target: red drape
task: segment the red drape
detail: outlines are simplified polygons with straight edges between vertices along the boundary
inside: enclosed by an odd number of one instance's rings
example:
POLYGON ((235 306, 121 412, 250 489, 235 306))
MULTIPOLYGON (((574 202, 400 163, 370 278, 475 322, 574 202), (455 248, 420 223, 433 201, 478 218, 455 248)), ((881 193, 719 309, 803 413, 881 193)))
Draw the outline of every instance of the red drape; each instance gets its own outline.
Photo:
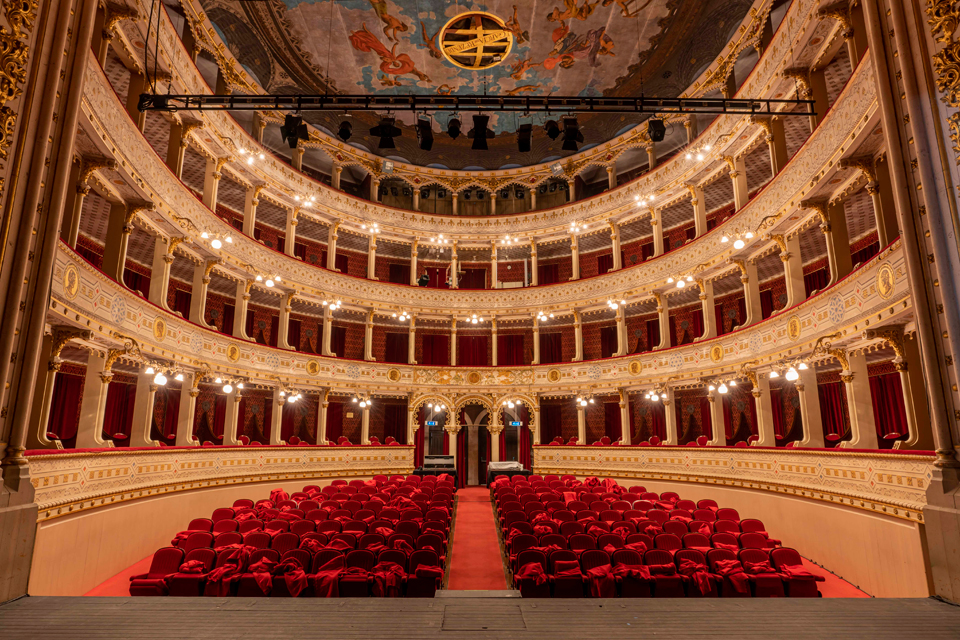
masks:
POLYGON ((498 366, 521 366, 524 364, 523 343, 524 345, 523 335, 498 335, 497 340, 497 360, 498 366))
POLYGON ((464 271, 457 286, 462 289, 486 289, 487 280, 486 276, 487 270, 482 268, 466 268, 464 271))
POLYGON ((399 404, 386 404, 384 408, 383 436, 380 442, 385 442, 387 436, 391 436, 402 444, 407 444, 406 431, 406 406, 399 404))
POLYGON ((659 437, 662 441, 666 439, 665 408, 661 402, 651 403, 650 416, 651 414, 651 434, 659 437))
POLYGON ((562 435, 561 427, 562 415, 562 409, 560 405, 556 404, 545 404, 541 404, 540 419, 540 444, 548 444, 553 441, 556 437, 562 435))
POLYGON ((895 372, 869 378, 872 401, 876 422, 877 433, 880 439, 881 448, 891 448, 895 440, 900 439, 908 435, 906 411, 904 403, 902 385, 899 372, 895 372))
MULTIPOLYGON (((507 454, 506 447, 507 447, 506 440, 506 428, 500 432, 498 438, 499 454, 502 461, 510 460, 510 458, 507 454)), ((515 429, 517 427, 510 427, 515 429)))
POLYGON ((131 431, 136 392, 136 385, 113 382, 108 387, 104 420, 103 425, 103 437, 107 439, 116 439, 119 446, 128 446, 131 431))
POLYGON ((525 469, 532 469, 532 458, 531 433, 529 427, 529 414, 525 405, 519 405, 519 414, 521 425, 518 436, 518 461, 523 465, 525 469))
POLYGON ((826 286, 829 280, 829 272, 827 267, 825 267, 804 275, 804 280, 806 296, 809 297, 813 291, 822 291, 826 286))
POLYGON ((763 320, 767 318, 773 313, 773 294, 771 289, 768 289, 760 291, 761 316, 763 320))
POLYGON ((457 345, 457 362, 458 366, 485 366, 489 365, 487 356, 488 342, 488 336, 482 335, 478 336, 472 335, 459 335, 457 345))
POLYGON ((562 357, 561 340, 561 333, 557 332, 553 333, 539 333, 540 345, 540 364, 546 364, 557 363, 561 361, 562 357))
POLYGON ((142 275, 126 267, 123 272, 123 280, 125 285, 130 289, 138 292, 144 297, 148 297, 149 293, 151 277, 142 275))
POLYGON ((729 394, 721 395, 722 401, 723 415, 725 434, 726 439, 729 441, 733 436, 734 426, 732 423, 732 401, 729 394))
MULTIPOLYGON (((295 403, 285 403, 281 411, 280 439, 285 442, 294 434, 296 420, 299 416, 298 408, 295 403)), ((271 405, 271 400, 266 403, 269 408, 271 405)))
POLYGON ((715 304, 714 310, 717 335, 722 335, 726 333, 724 324, 723 311, 723 306, 719 304, 715 304))
POLYGON ((880 248, 879 242, 875 242, 851 254, 851 264, 855 266, 858 264, 862 264, 866 262, 876 255, 879 252, 880 248))
POLYGON ((326 439, 335 445, 343 432, 343 402, 330 402, 328 405, 326 427, 326 439))
POLYGON ((538 285, 542 285, 553 284, 559 282, 559 264, 554 263, 552 264, 538 264, 538 285))
POLYGON ((776 439, 783 439, 785 435, 783 408, 783 396, 781 388, 770 388, 774 432, 776 439))
POLYGON ((709 440, 713 438, 713 433, 712 416, 710 410, 710 403, 708 397, 702 397, 700 400, 700 408, 702 431, 702 435, 706 436, 709 440))
POLYGON ((682 344, 682 336, 678 338, 676 326, 676 318, 673 314, 668 314, 668 341, 667 346, 670 347, 682 344))
POLYGON ((165 403, 163 423, 161 427, 161 436, 166 440, 174 440, 176 436, 179 418, 180 399, 181 389, 171 388, 164 388, 165 403))
POLYGON ((77 433, 78 419, 84 383, 84 377, 61 373, 57 373, 55 381, 47 432, 56 434, 66 447, 71 448, 77 433))
POLYGON ((189 319, 192 295, 190 292, 176 289, 174 293, 173 308, 174 312, 179 312, 184 319, 189 319))
POLYGON ((345 358, 346 344, 346 327, 333 325, 330 330, 330 350, 338 357, 345 358))
POLYGON ((275 315, 271 315, 270 322, 270 328, 269 345, 273 347, 278 347, 279 325, 279 316, 275 315))
POLYGON ((449 287, 447 280, 447 268, 431 267, 427 267, 426 272, 429 277, 428 287, 433 288, 448 289, 449 287))
POLYGON ((621 418, 619 402, 604 402, 604 435, 614 442, 620 439, 622 435, 621 426, 621 418))
POLYGON ((647 341, 645 351, 650 351, 659 344, 661 339, 659 318, 646 321, 646 333, 647 341))
POLYGON ((422 365, 448 366, 450 361, 449 356, 449 336, 441 334, 428 334, 422 336, 422 365))
POLYGON ((602 358, 609 358, 616 352, 618 347, 617 340, 617 326, 609 326, 607 327, 601 327, 600 336, 600 345, 601 349, 600 356, 602 358))
POLYGON ((613 254, 604 254, 599 256, 598 257, 598 273, 601 274, 607 273, 613 269, 613 254))
MULTIPOLYGON (((449 433, 445 428, 443 431, 443 455, 450 455, 450 450, 449 433)), ((458 459, 457 464, 462 464, 458 459)))
MULTIPOLYGON (((301 341, 301 321, 296 319, 291 318, 289 321, 288 330, 288 344, 294 348, 294 350, 299 350, 301 341)), ((224 329, 229 333, 231 329, 224 329)))
POLYGON ((390 363, 406 364, 408 360, 408 353, 409 333, 390 332, 386 333, 385 352, 385 362, 390 363))
POLYGON ((820 403, 824 434, 828 443, 837 443, 848 431, 846 394, 843 382, 832 382, 818 385, 818 392, 820 403))
POLYGON ((389 282, 400 284, 410 284, 410 264, 403 265, 401 264, 389 264, 389 282))

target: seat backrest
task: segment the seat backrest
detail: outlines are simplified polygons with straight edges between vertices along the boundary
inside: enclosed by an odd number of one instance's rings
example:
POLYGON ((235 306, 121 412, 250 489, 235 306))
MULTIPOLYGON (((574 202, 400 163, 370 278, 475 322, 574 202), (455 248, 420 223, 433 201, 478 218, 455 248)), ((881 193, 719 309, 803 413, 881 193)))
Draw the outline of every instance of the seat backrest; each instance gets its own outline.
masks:
POLYGON ((682 538, 682 544, 685 549, 698 548, 708 548, 712 546, 710 540, 704 535, 697 533, 687 533, 682 538))
POLYGON ((606 546, 611 546, 618 549, 624 547, 624 539, 614 533, 600 535, 597 539, 597 547, 604 550, 606 546))
POLYGON ((738 522, 740 521, 740 517, 736 509, 728 508, 720 508, 717 512, 717 519, 738 522))
POLYGON ((588 550, 597 548, 597 542, 595 538, 587 534, 574 534, 569 537, 568 543, 571 550, 578 551, 588 550))
POLYGON ((765 549, 767 541, 763 535, 755 532, 749 532, 747 533, 742 533, 739 537, 739 543, 742 549, 765 549))
POLYGON ((416 544, 416 548, 419 549, 429 548, 434 550, 438 555, 442 555, 444 551, 443 540, 439 535, 431 533, 423 533, 417 539, 416 544))
POLYGON ((507 512, 504 516, 504 527, 508 529, 510 525, 515 522, 522 522, 527 520, 527 516, 525 512, 521 511, 513 511, 507 512))
POLYGON ((361 520, 366 522, 371 521, 376 518, 376 513, 370 509, 365 508, 358 511, 353 515, 356 520, 361 520))
POLYGON ((213 521, 211 519, 203 518, 196 518, 191 521, 187 528, 190 531, 211 531, 214 525, 213 521))
POLYGON ((549 533, 547 534, 543 534, 540 538, 539 546, 546 547, 554 545, 562 549, 567 549, 567 540, 563 535, 556 533, 549 533))
POLYGON ((682 544, 680 539, 678 536, 671 534, 659 534, 654 540, 655 547, 658 549, 667 550, 677 550, 682 548, 682 544))
POLYGON ((296 562, 303 568, 305 572, 309 572, 312 559, 310 552, 304 549, 292 549, 283 553, 280 560, 281 562, 285 562, 291 560, 296 562))
POLYGON ((271 542, 271 536, 264 532, 256 531, 258 532, 253 532, 245 536, 244 540, 244 544, 258 549, 269 549, 271 542))
POLYGON ((671 520, 664 523, 662 526, 664 533, 672 534, 681 537, 688 533, 687 525, 683 522, 676 520, 671 520))
POLYGON ((667 551, 659 548, 648 550, 644 553, 643 562, 646 565, 673 565, 674 561, 673 556, 667 551))
POLYGON ((712 549, 706 553, 707 560, 711 570, 715 572, 717 569, 717 562, 723 560, 723 561, 736 560, 738 559, 737 554, 727 549, 712 549))
POLYGON ((288 532, 279 534, 272 539, 271 548, 282 554, 289 550, 298 548, 300 543, 300 538, 298 534, 288 532))
POLYGON ((372 552, 366 549, 350 550, 346 555, 345 560, 346 568, 360 568, 369 571, 376 565, 376 555, 372 552))
POLYGON ((575 500, 567 503, 567 509, 573 513, 577 513, 582 510, 586 510, 589 508, 585 502, 579 500, 575 500))
POLYGON ((320 505, 318 501, 313 499, 307 499, 299 502, 299 508, 306 513, 310 511, 315 509, 319 509, 320 505))
POLYGON ((329 540, 328 536, 323 533, 311 532, 313 533, 307 533, 301 536, 301 543, 305 540, 312 539, 316 540, 321 543, 322 546, 326 546, 329 540))
POLYGON ((235 515, 235 512, 233 508, 218 508, 212 513, 211 519, 214 524, 218 521, 228 519, 233 519, 235 515))
POLYGON ((619 512, 622 513, 632 509, 632 506, 630 502, 625 500, 615 500, 609 504, 610 508, 619 512))
POLYGON ((325 521, 321 521, 317 523, 317 532, 326 533, 340 533, 342 526, 340 522, 335 520, 327 520, 325 521))
POLYGON ((351 532, 366 533, 367 529, 367 525, 365 522, 358 520, 350 520, 344 523, 343 522, 342 532, 351 532))
POLYGON ((216 536, 213 543, 213 548, 216 548, 234 544, 241 544, 243 539, 241 534, 237 532, 225 532, 227 533, 222 533, 216 536))
POLYGON ((568 538, 576 534, 583 534, 584 530, 583 524, 579 522, 562 522, 560 530, 561 534, 568 538))
POLYGON ((357 540, 356 536, 351 533, 336 533, 330 538, 331 542, 335 540, 340 540, 344 542, 348 545, 354 550, 357 546, 357 540))
POLYGON ((248 562, 248 568, 265 558, 274 562, 278 562, 280 555, 276 550, 264 548, 263 549, 259 549, 251 553, 248 562))
POLYGON ((395 533, 402 533, 410 536, 414 539, 420 535, 421 525, 415 521, 410 520, 399 522, 395 529, 395 533))
POLYGON ((675 492, 664 492, 660 495, 660 499, 663 501, 676 502, 680 499, 679 495, 675 492))
POLYGON ((620 511, 610 509, 599 511, 599 520, 607 522, 616 522, 622 520, 622 515, 620 511))
POLYGON ((340 551, 335 549, 322 549, 314 555, 310 573, 316 573, 323 566, 335 558, 344 554, 340 551))
POLYGON ((719 520, 714 523, 714 530, 719 533, 731 533, 738 536, 740 532, 739 523, 729 520, 719 520))
POLYGON ((738 537, 730 533, 725 533, 721 532, 719 533, 714 533, 710 538, 711 546, 717 547, 718 544, 731 545, 735 547, 739 547, 738 537))
POLYGON ((551 553, 549 557, 550 571, 552 573, 556 573, 556 564, 562 562, 571 562, 579 564, 578 554, 571 550, 559 550, 551 553))
POLYGON ((621 564, 634 565, 634 566, 643 564, 641 555, 637 551, 630 549, 619 549, 612 554, 611 559, 613 565, 621 564))
POLYGON ((741 531, 745 533, 756 532, 765 532, 766 530, 762 521, 755 519, 745 519, 740 521, 740 525, 741 531))
POLYGON ((205 548, 212 548, 212 544, 214 539, 213 534, 209 532, 202 532, 198 531, 190 534, 185 541, 181 543, 180 547, 185 553, 194 549, 205 548))
POLYGON ((650 509, 646 514, 647 519, 652 520, 657 523, 661 525, 666 522, 669 518, 669 514, 665 511, 658 509, 650 509))
POLYGON ((415 542, 415 538, 407 534, 399 533, 394 533, 387 538, 386 542, 387 546, 392 548, 394 546, 394 542, 398 540, 402 540, 408 544, 413 549, 415 542))
POLYGON ((298 505, 296 501, 291 499, 281 500, 276 504, 276 508, 281 509, 285 507, 290 508, 297 508, 298 505))
POLYGON ((697 508, 709 509, 710 507, 717 508, 718 506, 717 502, 711 499, 702 499, 697 502, 697 508))
POLYGON ((577 511, 576 516, 578 521, 593 520, 598 520, 599 513, 592 510, 589 509, 585 510, 577 511))
POLYGON ((645 512, 655 508, 655 502, 641 498, 633 501, 633 509, 645 512))
POLYGON ((660 498, 659 494, 652 492, 642 492, 641 495, 641 499, 649 501, 653 503, 657 502, 660 498))
POLYGON ((377 559, 379 563, 391 562, 401 567, 406 573, 407 567, 407 556, 403 551, 391 549, 384 549, 379 552, 377 559))
POLYGON ((354 514, 363 508, 363 504, 357 500, 348 500, 343 503, 342 508, 349 510, 353 514, 354 514))
POLYGON ((639 485, 635 485, 628 488, 628 493, 638 494, 642 494, 647 492, 645 487, 639 485))
POLYGON ((189 551, 184 558, 184 563, 194 560, 197 560, 203 562, 203 567, 206 572, 213 568, 216 560, 217 554, 213 549, 207 548, 199 548, 189 551))
POLYGON ((710 523, 697 520, 693 520, 686 524, 690 533, 700 533, 708 537, 714 533, 713 525, 710 523))
POLYGON ((600 512, 608 509, 609 505, 605 502, 601 500, 595 500, 591 499, 589 502, 589 510, 600 512))
POLYGON ((164 547, 155 552, 149 570, 149 574, 171 574, 177 572, 184 560, 184 551, 178 548, 172 547, 164 547))
POLYGON ((212 533, 217 534, 227 532, 238 531, 239 527, 239 523, 235 520, 229 519, 231 520, 221 520, 212 525, 212 533))
POLYGON ((516 554, 524 550, 534 547, 539 546, 539 542, 536 537, 536 536, 528 534, 515 535, 511 540, 511 553, 516 554))
POLYGON ((585 571, 601 566, 611 564, 611 560, 606 551, 600 550, 589 550, 583 552, 580 557, 581 568, 585 571))
POLYGON ((611 531, 616 532, 620 530, 623 530, 621 534, 625 536, 637 532, 636 524, 632 521, 622 521, 618 522, 614 522, 611 526, 611 531))
POLYGON ((247 499, 237 499, 233 504, 233 509, 244 508, 253 508, 254 504, 253 500, 247 499))
POLYGON ((561 509, 563 510, 558 510, 553 513, 553 519, 558 521, 562 523, 569 522, 576 522, 576 517, 574 513, 565 509, 561 509))
POLYGON ((766 550, 760 549, 742 549, 738 555, 739 558, 742 563, 757 563, 765 561, 769 562, 770 558, 769 554, 766 550))
POLYGON ((696 508, 696 504, 691 500, 684 500, 686 499, 677 501, 675 508, 678 509, 682 509, 692 513, 696 508))
POLYGON ((626 544, 643 543, 648 549, 652 549, 654 546, 654 540, 650 535, 643 533, 636 533, 627 536, 626 541, 625 539, 626 544))
POLYGON ((289 521, 280 519, 275 519, 269 521, 265 523, 264 528, 266 530, 271 530, 276 531, 285 532, 289 531, 290 524, 289 521))
POLYGON ((382 545, 385 543, 385 539, 383 535, 375 533, 366 533, 360 537, 358 544, 359 548, 364 549, 376 545, 382 545))
POLYGON ((706 566, 707 564, 706 557, 704 553, 698 550, 692 549, 683 549, 676 552, 674 559, 679 569, 683 560, 692 561, 706 566))
POLYGON ((345 509, 335 509, 329 513, 330 519, 353 519, 353 514, 349 510, 345 509))
POLYGON ((416 568, 420 566, 433 567, 440 567, 440 561, 439 554, 432 549, 418 549, 411 554, 409 559, 408 566, 411 573, 415 572, 416 568))
POLYGON ((692 519, 692 514, 688 511, 681 509, 676 509, 676 508, 668 512, 669 517, 672 519, 677 519, 681 518, 692 519))
POLYGON ((314 532, 316 529, 316 523, 311 520, 297 520, 290 523, 290 532, 301 536, 307 533, 314 532))
POLYGON ((770 559, 774 567, 778 570, 787 565, 792 566, 802 566, 803 562, 802 558, 796 550, 791 548, 782 547, 771 550, 769 554, 770 559))
POLYGON ((715 512, 709 509, 698 508, 693 511, 693 515, 694 519, 706 522, 714 522, 717 520, 715 512))

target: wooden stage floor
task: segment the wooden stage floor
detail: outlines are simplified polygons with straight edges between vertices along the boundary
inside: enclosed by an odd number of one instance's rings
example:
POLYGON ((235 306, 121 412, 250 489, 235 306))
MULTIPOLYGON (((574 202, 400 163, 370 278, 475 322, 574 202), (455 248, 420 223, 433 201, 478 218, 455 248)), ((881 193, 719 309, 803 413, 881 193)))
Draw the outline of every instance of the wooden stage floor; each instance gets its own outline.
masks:
POLYGON ((0 606, 0 640, 171 639, 323 639, 375 638, 387 640, 412 638, 519 639, 578 640, 628 638, 766 638, 805 639, 842 638, 956 640, 960 635, 960 608, 929 599, 852 599, 704 600, 696 599, 652 600, 522 600, 515 598, 483 597, 483 592, 460 592, 459 596, 422 599, 141 598, 26 597, 0 606))

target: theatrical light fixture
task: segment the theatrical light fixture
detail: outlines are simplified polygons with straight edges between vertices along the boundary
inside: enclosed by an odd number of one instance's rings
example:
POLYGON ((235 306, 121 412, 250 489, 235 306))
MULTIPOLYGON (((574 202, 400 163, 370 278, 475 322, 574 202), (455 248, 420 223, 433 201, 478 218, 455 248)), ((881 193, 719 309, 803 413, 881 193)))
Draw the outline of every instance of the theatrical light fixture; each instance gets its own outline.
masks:
POLYGON ((547 135, 551 140, 555 140, 559 137, 560 133, 560 128, 558 124, 555 120, 548 120, 544 125, 544 129, 547 135))
POLYGON ((676 278, 672 277, 668 277, 667 282, 669 284, 674 284, 675 282, 677 288, 685 288, 688 283, 692 283, 694 280, 692 275, 687 275, 685 276, 679 276, 676 278))
POLYGON ((502 402, 502 406, 505 406, 510 409, 514 409, 519 403, 520 402, 512 399, 507 399, 502 402))
POLYGON ((618 301, 613 300, 608 298, 607 303, 608 307, 613 310, 617 310, 619 307, 623 306, 625 307, 627 303, 626 301, 622 299, 618 301))
POLYGON ((239 148, 239 154, 245 158, 245 163, 252 166, 257 159, 262 161, 265 159, 265 155, 261 152, 259 153, 243 148, 239 148))
POLYGON ((665 137, 666 129, 664 121, 659 118, 652 118, 648 120, 648 125, 647 132, 649 137, 652 142, 662 142, 665 137))
POLYGON ((570 233, 578 233, 581 231, 586 230, 588 224, 575 221, 570 223, 570 233))
POLYGON ((542 310, 538 312, 537 318, 539 322, 544 322, 555 317, 553 313, 548 314, 542 310))
POLYGON ((469 324, 476 324, 484 322, 484 318, 476 314, 472 314, 472 316, 468 317, 464 321, 469 324))
POLYGON ((529 123, 521 124, 518 129, 517 134, 518 151, 522 153, 530 152, 532 147, 532 133, 533 125, 529 123))
POLYGON ((174 380, 180 382, 181 382, 185 379, 183 373, 179 373, 179 372, 175 375, 174 380))
POLYGON ((153 374, 156 372, 153 366, 149 366, 145 369, 144 373, 148 375, 153 374))
POLYGON ((747 240, 751 240, 755 237, 754 233, 750 231, 741 232, 740 230, 735 230, 729 234, 723 234, 720 240, 721 243, 729 243, 732 239, 734 249, 739 250, 744 248, 747 240))
POLYGON ((503 239, 501 239, 500 244, 509 246, 515 244, 520 241, 516 238, 512 238, 508 235, 505 235, 503 239))
POLYGON ((352 402, 357 404, 362 409, 372 407, 372 399, 368 395, 364 394, 357 394, 352 397, 352 402))
POLYGON ((254 278, 258 282, 263 282, 266 287, 271 288, 276 284, 281 282, 281 276, 277 275, 273 276, 264 276, 259 274, 254 278))
POLYGON ((402 133, 400 129, 395 126, 395 118, 387 116, 382 118, 377 126, 370 129, 370 135, 380 138, 377 148, 386 149, 392 149, 397 148, 393 138, 400 137, 402 133))
POLYGON ((473 142, 471 146, 472 150, 488 150, 487 140, 495 137, 494 131, 488 127, 489 120, 489 116, 485 115, 473 115, 473 121, 474 125, 467 135, 473 142))
POLYGON ((455 140, 461 135, 461 128, 462 124, 460 119, 457 117, 449 119, 447 126, 447 133, 449 137, 455 140))
POLYGON ((308 208, 312 206, 315 202, 315 196, 304 196, 296 195, 294 198, 296 202, 300 204, 303 207, 308 208))
POLYGON ((339 128, 337 133, 337 137, 343 141, 348 141, 352 135, 352 123, 348 121, 340 121, 339 128))
POLYGON ((576 118, 565 118, 563 135, 562 150, 567 151, 579 151, 579 143, 583 142, 584 138, 579 128, 578 122, 576 118))
POLYGON ((330 311, 335 311, 341 308, 341 300, 338 299, 334 301, 324 300, 322 302, 322 306, 329 307, 330 311))
POLYGON ((286 114, 284 124, 280 128, 281 137, 285 141, 291 149, 297 148, 300 140, 308 141, 309 137, 308 128, 301 115, 286 114))
POLYGON ((636 195, 634 198, 638 205, 639 206, 651 205, 654 201, 656 197, 652 194, 647 195, 636 195))
POLYGON ((428 403, 427 408, 432 410, 436 412, 441 412, 445 410, 447 405, 443 404, 438 404, 434 405, 433 403, 428 403))
POLYGON ((215 250, 221 249, 224 245, 224 243, 233 244, 233 239, 231 235, 222 234, 218 233, 202 232, 200 238, 210 241, 210 246, 215 250))
POLYGON ((444 234, 439 234, 435 237, 431 237, 430 242, 438 244, 448 244, 450 239, 444 238, 444 234))
POLYGON ((405 311, 401 311, 399 314, 395 313, 392 314, 392 317, 397 319, 402 322, 410 319, 412 316, 405 311))
POLYGON ((578 405, 581 407, 586 407, 590 404, 594 404, 595 402, 593 397, 589 394, 582 394, 577 396, 576 403, 578 405))
POLYGON ((416 131, 418 139, 418 145, 421 150, 430 151, 432 148, 434 137, 430 120, 422 118, 418 118, 416 126, 416 131))
POLYGON ((369 230, 372 234, 376 234, 380 232, 379 224, 375 222, 369 225, 365 224, 361 225, 363 230, 369 230))

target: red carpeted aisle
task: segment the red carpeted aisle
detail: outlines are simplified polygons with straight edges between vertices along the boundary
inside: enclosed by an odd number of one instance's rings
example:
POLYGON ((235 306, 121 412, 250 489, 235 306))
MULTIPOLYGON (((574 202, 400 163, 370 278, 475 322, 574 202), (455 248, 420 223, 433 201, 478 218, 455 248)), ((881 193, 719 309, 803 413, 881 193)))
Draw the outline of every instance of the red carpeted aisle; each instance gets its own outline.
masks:
POLYGON ((447 588, 453 590, 503 590, 507 588, 494 515, 489 490, 485 487, 467 487, 459 490, 457 494, 457 508, 454 526, 450 565, 450 574, 447 588))

